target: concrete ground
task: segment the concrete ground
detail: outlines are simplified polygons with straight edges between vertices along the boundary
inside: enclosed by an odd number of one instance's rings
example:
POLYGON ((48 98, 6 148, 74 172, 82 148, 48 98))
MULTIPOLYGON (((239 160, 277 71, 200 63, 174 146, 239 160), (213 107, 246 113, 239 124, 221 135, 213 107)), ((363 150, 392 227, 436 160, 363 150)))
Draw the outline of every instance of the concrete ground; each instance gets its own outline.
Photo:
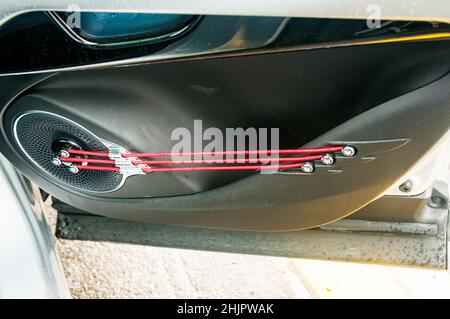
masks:
MULTIPOLYGON (((333 262, 209 252, 194 251, 169 248, 159 248, 137 245, 56 239, 56 244, 73 298, 450 298, 450 273, 446 271, 333 262)), ((48 207, 47 214, 50 223, 54 228, 56 212, 48 207)))

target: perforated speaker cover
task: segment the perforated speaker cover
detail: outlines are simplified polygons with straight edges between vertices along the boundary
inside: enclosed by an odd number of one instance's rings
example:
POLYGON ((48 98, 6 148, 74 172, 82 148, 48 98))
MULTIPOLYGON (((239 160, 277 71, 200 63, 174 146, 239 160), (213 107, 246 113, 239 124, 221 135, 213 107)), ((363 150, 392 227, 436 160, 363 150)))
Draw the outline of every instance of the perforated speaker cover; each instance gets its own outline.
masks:
POLYGON ((16 119, 14 125, 14 130, 15 138, 25 154, 32 160, 32 162, 54 178, 64 183, 82 190, 94 192, 107 192, 112 191, 120 187, 122 180, 122 175, 117 172, 82 170, 75 174, 70 172, 66 165, 56 166, 52 163, 52 159, 58 156, 59 150, 54 149, 54 142, 58 140, 68 140, 73 141, 79 145, 85 150, 98 150, 108 152, 107 148, 99 139, 86 129, 79 125, 63 117, 47 112, 36 111, 23 114, 16 119))

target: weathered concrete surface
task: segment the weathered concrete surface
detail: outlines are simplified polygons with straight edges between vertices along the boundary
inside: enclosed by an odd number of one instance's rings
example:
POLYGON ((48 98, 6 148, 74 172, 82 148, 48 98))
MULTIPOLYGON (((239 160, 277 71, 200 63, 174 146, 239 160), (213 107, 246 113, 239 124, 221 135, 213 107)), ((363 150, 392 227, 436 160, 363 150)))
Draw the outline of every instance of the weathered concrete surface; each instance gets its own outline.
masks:
MULTIPOLYGON (((351 298, 450 298, 450 276, 448 272, 431 270, 308 260, 195 251, 167 248, 159 248, 125 244, 62 240, 57 240, 57 245, 73 297, 78 298, 351 298)), ((47 214, 53 226, 55 222, 55 210, 48 209, 47 214)))

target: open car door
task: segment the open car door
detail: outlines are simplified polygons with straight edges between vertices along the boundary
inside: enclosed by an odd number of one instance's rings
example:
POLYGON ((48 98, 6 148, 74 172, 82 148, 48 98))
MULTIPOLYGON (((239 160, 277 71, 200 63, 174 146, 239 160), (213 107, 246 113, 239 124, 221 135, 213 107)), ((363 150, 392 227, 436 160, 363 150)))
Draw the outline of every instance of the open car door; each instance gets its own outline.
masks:
POLYGON ((193 3, 133 1, 119 8, 108 2, 79 1, 80 6, 68 6, 68 1, 38 1, 32 4, 0 5, 0 110, 1 120, 0 151, 20 172, 54 198, 54 205, 59 211, 57 236, 72 239, 117 241, 182 248, 447 268, 448 200, 448 175, 450 146, 450 3, 436 1, 400 6, 400 1, 392 1, 387 9, 366 1, 347 1, 337 7, 333 1, 318 1, 312 6, 303 1, 281 1, 278 7, 257 1, 197 1, 193 3))

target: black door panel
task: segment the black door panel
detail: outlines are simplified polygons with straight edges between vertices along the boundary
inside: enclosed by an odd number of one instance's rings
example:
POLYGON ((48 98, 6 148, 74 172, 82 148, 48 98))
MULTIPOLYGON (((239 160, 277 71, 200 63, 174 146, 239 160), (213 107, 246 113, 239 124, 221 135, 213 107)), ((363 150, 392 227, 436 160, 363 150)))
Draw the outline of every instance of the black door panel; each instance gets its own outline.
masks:
POLYGON ((448 42, 423 42, 327 49, 209 60, 177 62, 97 71, 63 73, 49 78, 24 92, 3 112, 7 143, 2 143, 2 152, 14 158, 17 167, 57 197, 84 210, 113 217, 141 221, 232 229, 293 230, 318 226, 348 215, 375 199, 406 172, 448 130, 449 108, 447 92, 448 78, 439 79, 449 71, 448 42), (358 147, 358 163, 343 162, 332 168, 340 172, 331 174, 319 167, 316 174, 310 176, 286 174, 265 175, 243 173, 225 174, 221 172, 162 173, 131 177, 121 188, 113 192, 96 194, 72 189, 36 169, 19 149, 13 134, 13 121, 23 113, 37 110, 49 112, 62 116, 82 125, 99 137, 135 151, 165 151, 171 148, 170 132, 177 127, 192 128, 194 119, 202 119, 205 127, 280 127, 280 148, 295 148, 305 145, 319 146, 330 143, 350 143, 358 147), (397 126, 400 118, 403 126, 397 126))

